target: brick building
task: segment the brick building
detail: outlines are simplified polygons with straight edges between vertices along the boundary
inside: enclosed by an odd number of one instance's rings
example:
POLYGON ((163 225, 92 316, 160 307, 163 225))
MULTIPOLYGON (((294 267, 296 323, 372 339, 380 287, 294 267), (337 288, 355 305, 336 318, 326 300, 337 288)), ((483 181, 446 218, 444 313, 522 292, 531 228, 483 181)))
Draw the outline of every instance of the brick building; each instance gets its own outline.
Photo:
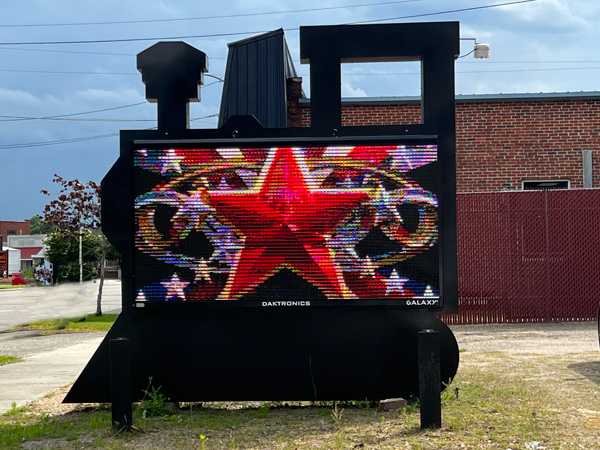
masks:
MULTIPOLYGON (((600 92, 569 93, 456 95, 456 156, 459 313, 443 319, 454 323, 523 322, 570 320, 597 320, 600 285, 600 235, 595 227, 600 220, 600 188, 600 178, 594 176, 593 165, 600 153, 600 92)), ((265 127, 306 127, 310 125, 310 101, 303 93, 301 80, 292 64, 282 30, 241 41, 230 47, 224 86, 220 123, 235 115, 253 115, 265 127)), ((419 97, 342 98, 342 126, 365 125, 421 124, 421 105, 419 97)))
POLYGON ((2 236, 3 242, 7 242, 7 236, 14 235, 30 235, 30 223, 29 219, 27 219, 23 221, 0 221, 0 236, 2 236))
MULTIPOLYGON (((593 159, 600 151, 600 92, 586 92, 582 93, 463 95, 456 96, 457 166, 457 189, 458 193, 518 190, 530 187, 550 187, 585 188, 595 187, 592 166, 593 159)), ((416 97, 396 98, 366 98, 342 99, 342 125, 420 124, 421 111, 420 99, 416 97)), ((310 99, 302 98, 301 78, 288 79, 288 114, 289 126, 310 126, 310 99)), ((596 178, 596 187, 600 181, 596 178)))
MULTIPOLYGON (((581 93, 466 95, 456 96, 456 149, 458 260, 460 314, 443 317, 449 323, 528 322, 572 320, 596 320, 598 316, 598 283, 600 244, 596 227, 599 217, 600 190, 583 188, 600 187, 600 178, 594 177, 593 162, 600 154, 600 92, 581 93), (574 189, 566 192, 546 189, 574 189)), ((421 122, 420 98, 358 98, 342 100, 342 125, 414 124, 421 122)), ((301 96, 301 79, 288 80, 288 126, 310 126, 310 100, 301 96)))

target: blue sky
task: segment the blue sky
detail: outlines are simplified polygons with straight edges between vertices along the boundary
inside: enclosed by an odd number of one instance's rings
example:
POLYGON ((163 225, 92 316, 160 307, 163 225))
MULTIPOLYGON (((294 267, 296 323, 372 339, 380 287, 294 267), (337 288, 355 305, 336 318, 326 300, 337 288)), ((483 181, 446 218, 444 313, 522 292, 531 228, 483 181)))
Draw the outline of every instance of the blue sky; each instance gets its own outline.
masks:
MULTIPOLYGON (((142 129, 156 126, 156 105, 146 102, 140 74, 136 69, 136 55, 161 39, 186 35, 183 41, 205 52, 209 58, 209 74, 223 77, 228 43, 283 27, 297 69, 308 93, 308 66, 299 63, 299 26, 351 23, 385 19, 381 23, 427 21, 460 21, 462 38, 473 38, 491 45, 491 59, 477 61, 470 55, 457 60, 456 92, 460 94, 600 91, 600 56, 595 55, 600 43, 600 3, 595 0, 540 0, 487 8, 509 2, 505 0, 305 0, 301 3, 278 0, 221 0, 217 2, 138 0, 105 0, 101 2, 85 0, 23 0, 4 4, 0 27, 0 220, 22 220, 41 213, 49 198, 39 193, 41 189, 55 190, 52 181, 55 172, 65 178, 99 182, 118 157, 118 130, 123 129, 142 129), (121 42, 51 43, 56 42, 122 40, 145 39, 121 42), (433 15, 402 19, 397 18, 425 14, 433 15), (221 36, 192 37, 217 34, 221 36)), ((419 94, 419 69, 416 63, 343 65, 342 96, 402 96, 419 94)), ((201 102, 190 105, 194 128, 216 127, 222 86, 215 78, 206 77, 201 102)), ((473 40, 462 40, 461 55, 473 49, 473 40)))

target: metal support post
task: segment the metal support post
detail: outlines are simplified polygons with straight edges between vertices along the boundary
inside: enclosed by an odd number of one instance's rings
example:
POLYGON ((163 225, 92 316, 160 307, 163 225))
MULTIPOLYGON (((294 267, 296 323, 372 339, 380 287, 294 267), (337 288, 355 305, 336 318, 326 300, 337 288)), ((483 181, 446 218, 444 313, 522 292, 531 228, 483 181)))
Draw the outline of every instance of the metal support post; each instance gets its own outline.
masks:
POLYGON ((132 424, 132 407, 131 384, 131 366, 130 343, 129 339, 123 338, 110 339, 110 378, 112 413, 112 427, 119 432, 130 431, 132 424))
POLYGON ((441 428, 441 386, 440 363, 440 351, 439 332, 431 330, 424 330, 419 332, 418 341, 419 390, 420 407, 421 429, 441 428))

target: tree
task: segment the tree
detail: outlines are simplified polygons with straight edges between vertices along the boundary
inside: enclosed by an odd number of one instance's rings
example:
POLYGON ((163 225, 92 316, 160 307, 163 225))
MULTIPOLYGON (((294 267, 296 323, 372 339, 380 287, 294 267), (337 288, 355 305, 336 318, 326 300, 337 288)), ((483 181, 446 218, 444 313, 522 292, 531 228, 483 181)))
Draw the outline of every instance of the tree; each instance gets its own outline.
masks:
MULTIPOLYGON (((49 233, 45 241, 47 248, 46 257, 57 264, 57 277, 59 281, 75 281, 79 280, 79 241, 78 236, 74 237, 69 233, 58 230, 49 233)), ((88 230, 83 230, 82 235, 82 248, 83 274, 83 280, 89 280, 96 276, 97 272, 90 264, 100 260, 100 251, 98 239, 94 231, 88 230)))
MULTIPOLYGON (((96 316, 102 316, 101 299, 104 280, 104 269, 107 251, 111 253, 111 247, 107 240, 100 230, 100 186, 91 180, 84 185, 78 179, 66 180, 55 174, 53 181, 60 186, 57 198, 49 203, 44 210, 44 224, 49 227, 55 227, 46 242, 49 247, 48 255, 52 258, 66 258, 64 259, 54 259, 73 263, 74 245, 77 245, 77 251, 79 271, 79 281, 82 282, 84 278, 84 262, 98 261, 100 258, 100 281, 97 302, 96 316)), ((68 267, 62 271, 67 278, 73 275, 68 267)), ((41 190, 42 194, 50 196, 51 194, 46 190, 41 190)))
POLYGON ((40 215, 34 215, 30 220, 30 235, 43 234, 47 234, 52 231, 52 227, 47 227, 43 219, 40 215))

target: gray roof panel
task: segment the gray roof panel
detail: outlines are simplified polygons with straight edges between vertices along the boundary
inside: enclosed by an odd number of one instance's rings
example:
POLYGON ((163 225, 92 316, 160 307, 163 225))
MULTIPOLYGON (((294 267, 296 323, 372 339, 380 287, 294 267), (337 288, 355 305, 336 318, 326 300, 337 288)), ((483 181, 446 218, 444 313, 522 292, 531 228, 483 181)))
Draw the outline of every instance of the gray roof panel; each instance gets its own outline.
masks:
MULTIPOLYGON (((456 95, 455 99, 456 103, 506 102, 527 101, 551 101, 574 100, 600 100, 600 91, 589 91, 587 92, 566 92, 544 93, 524 93, 502 94, 462 94, 456 95)), ((342 98, 342 104, 367 105, 386 104, 413 104, 422 102, 420 96, 390 97, 364 97, 342 98)), ((310 98, 303 98, 299 100, 300 106, 306 106, 310 105, 310 98)))

